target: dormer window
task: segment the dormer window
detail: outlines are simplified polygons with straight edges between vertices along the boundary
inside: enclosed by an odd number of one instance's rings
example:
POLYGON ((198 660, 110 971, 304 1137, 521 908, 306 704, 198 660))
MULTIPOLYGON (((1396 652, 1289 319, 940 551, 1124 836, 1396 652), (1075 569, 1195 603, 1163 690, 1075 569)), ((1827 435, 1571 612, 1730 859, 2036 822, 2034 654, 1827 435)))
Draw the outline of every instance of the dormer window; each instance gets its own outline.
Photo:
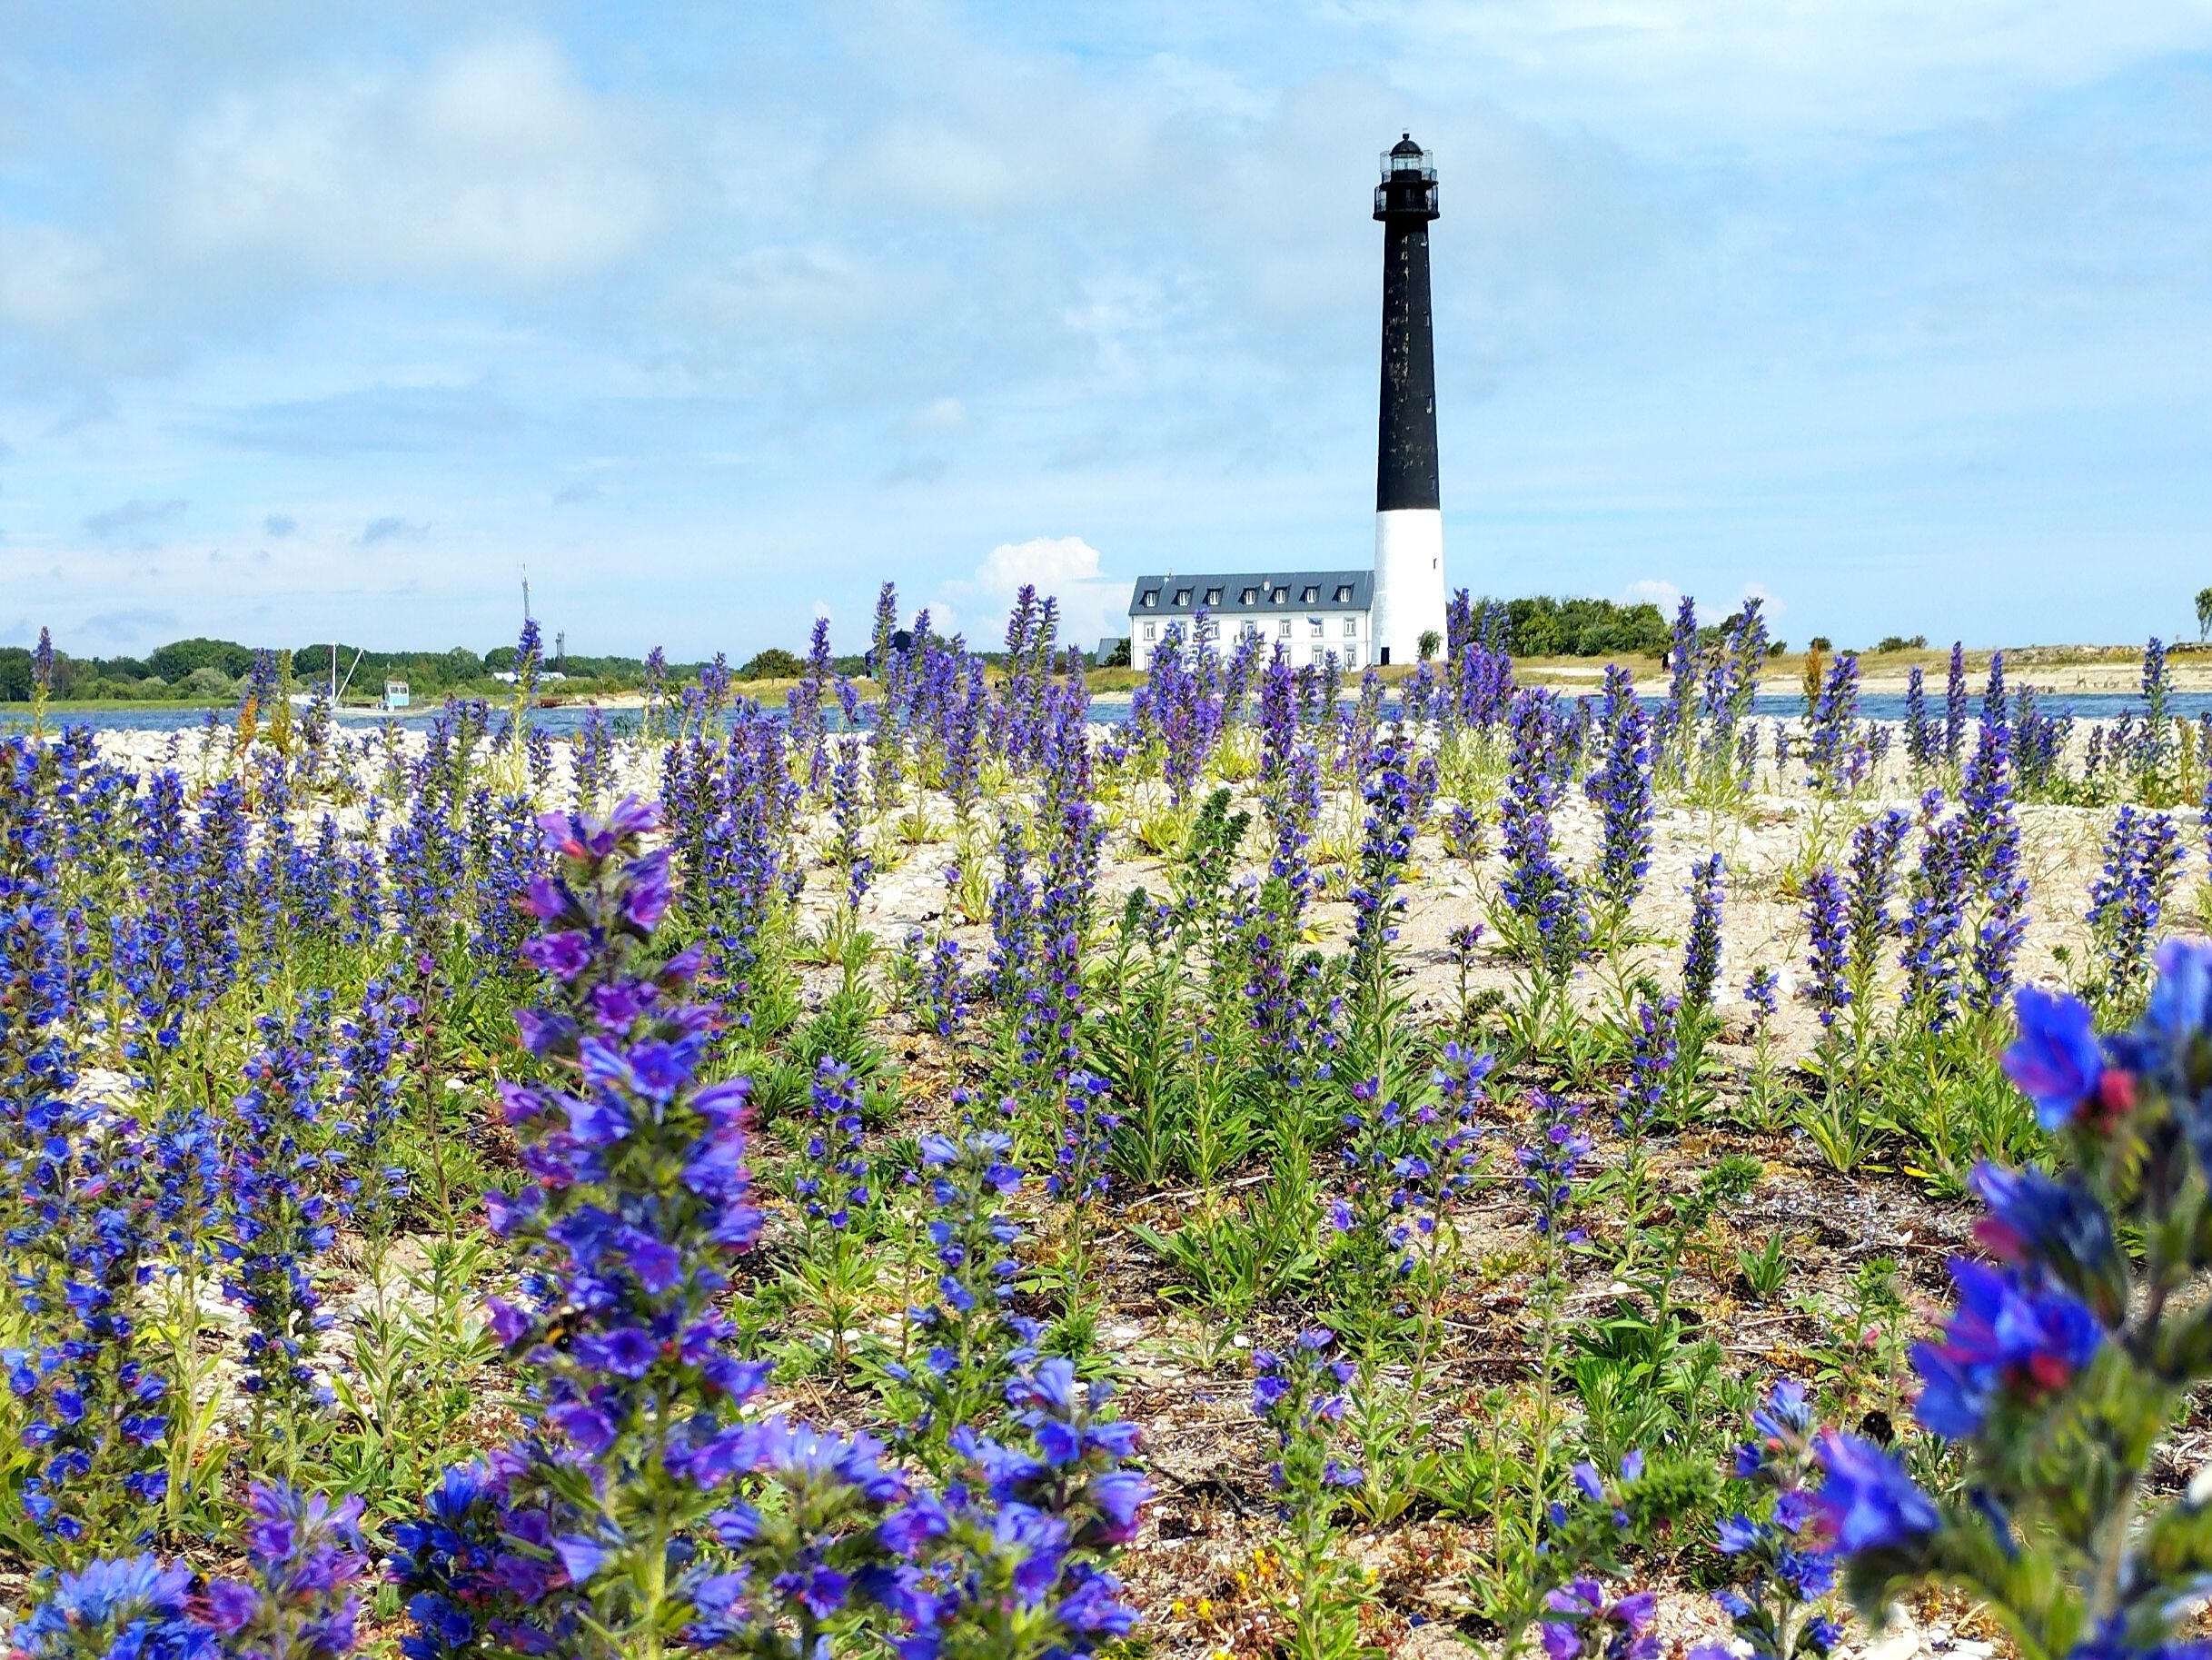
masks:
POLYGON ((1246 606, 1254 605, 1257 600, 1258 591, 1256 587, 1247 586, 1241 591, 1240 603, 1246 606))
POLYGON ((1175 590, 1174 603, 1178 607, 1186 607, 1190 602, 1192 591, 1187 588, 1175 590))
POLYGON ((1307 585, 1302 590, 1301 603, 1311 604, 1318 601, 1319 589, 1317 585, 1307 585))
POLYGON ((1216 587, 1208 589, 1205 595, 1205 604, 1210 607, 1220 605, 1223 590, 1216 587))
POLYGON ((1277 586, 1273 589, 1271 597, 1274 603, 1281 604, 1287 601, 1289 590, 1285 586, 1277 586))
POLYGON ((1156 588, 1142 591, 1141 604, 1146 608, 1156 608, 1160 592, 1156 588))
POLYGON ((1335 601, 1340 604, 1351 603, 1353 590, 1350 584, 1342 584, 1335 589, 1335 601))

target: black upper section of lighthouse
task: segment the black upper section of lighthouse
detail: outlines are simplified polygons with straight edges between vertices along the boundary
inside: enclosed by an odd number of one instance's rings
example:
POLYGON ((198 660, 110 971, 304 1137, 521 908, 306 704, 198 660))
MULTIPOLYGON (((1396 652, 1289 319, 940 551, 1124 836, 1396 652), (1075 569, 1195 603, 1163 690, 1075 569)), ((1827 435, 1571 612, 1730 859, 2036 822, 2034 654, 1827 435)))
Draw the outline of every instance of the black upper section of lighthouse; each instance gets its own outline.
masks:
POLYGON ((1406 135, 1382 158, 1382 180, 1374 193, 1374 218, 1385 226, 1376 511, 1440 507, 1428 225, 1439 216, 1436 174, 1432 156, 1406 135))

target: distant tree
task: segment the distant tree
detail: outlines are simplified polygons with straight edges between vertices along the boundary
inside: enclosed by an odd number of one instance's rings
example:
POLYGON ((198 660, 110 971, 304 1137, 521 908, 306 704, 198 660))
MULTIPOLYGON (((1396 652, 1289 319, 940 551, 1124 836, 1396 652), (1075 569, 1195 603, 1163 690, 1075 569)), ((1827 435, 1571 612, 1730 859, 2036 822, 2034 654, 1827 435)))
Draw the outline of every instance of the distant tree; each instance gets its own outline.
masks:
POLYGON ((51 688, 51 695, 64 699, 101 697, 107 694, 98 689, 101 677, 98 664, 72 657, 56 650, 51 688))
POLYGON ((147 665, 151 671, 174 684, 202 666, 213 667, 232 681, 250 671, 254 656, 252 649, 232 641, 194 637, 160 647, 148 655, 147 665))
POLYGON ((236 677, 225 674, 223 671, 211 663, 203 663, 185 673, 176 684, 176 690, 184 696, 198 698, 229 697, 234 690, 236 677))
POLYGON ((805 665, 801 660, 787 650, 771 647, 759 651, 739 671, 739 678, 747 681, 797 678, 804 672, 805 665))
POLYGON ((1661 655, 1667 649, 1670 627, 1654 604, 1622 605, 1599 598, 1535 596, 1505 601, 1508 649, 1516 657, 1661 655))
POLYGON ((1531 658, 1562 655, 1568 644, 1562 623, 1559 601, 1547 596, 1512 600, 1507 606, 1512 653, 1517 657, 1531 658))
POLYGON ((0 702, 20 702, 29 701, 34 685, 32 654, 28 649, 20 647, 0 647, 0 702))
POLYGON ((2199 630, 2200 643, 2204 642, 2207 635, 2212 633, 2212 587, 2208 587, 2198 591, 2195 600, 2196 613, 2199 630))
POLYGON ((441 654, 437 661, 438 671, 446 684, 457 684, 482 679, 490 667, 484 658, 468 648, 456 646, 441 654))
POLYGON ((1435 657, 1443 643, 1441 635, 1435 629, 1422 631, 1417 642, 1418 658, 1424 662, 1435 657))
POLYGON ((1877 653, 1900 652, 1909 650, 1925 650, 1927 641, 1925 635, 1916 635, 1909 638, 1894 635, 1882 637, 1874 649, 1877 653))

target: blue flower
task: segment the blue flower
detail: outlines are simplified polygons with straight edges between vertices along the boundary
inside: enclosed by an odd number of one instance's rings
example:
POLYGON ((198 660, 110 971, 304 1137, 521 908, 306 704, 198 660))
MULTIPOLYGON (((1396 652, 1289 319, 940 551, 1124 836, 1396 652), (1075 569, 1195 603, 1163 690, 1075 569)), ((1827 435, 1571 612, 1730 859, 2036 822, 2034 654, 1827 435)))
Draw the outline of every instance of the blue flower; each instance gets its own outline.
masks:
POLYGON ((581 1338, 575 1344, 575 1354, 581 1365, 627 1378, 642 1377, 659 1354, 660 1347, 647 1331, 630 1326, 581 1338))
POLYGON ((1816 1496, 1822 1514, 1842 1551, 1852 1554, 1901 1548, 1934 1532, 1940 1522, 1937 1511, 1892 1456, 1875 1445, 1853 1435, 1829 1432, 1817 1438, 1813 1447, 1827 1477, 1816 1496))
POLYGON ((2002 1058, 2005 1072, 2035 1106, 2038 1120, 2046 1130, 2055 1132, 2066 1127, 2098 1093, 2105 1070, 2105 1057, 2094 1031, 2091 1010, 2079 999, 2023 986, 2015 997, 2019 1035, 2002 1058))
POLYGON ((51 1595, 16 1628, 13 1641, 23 1654, 35 1657, 101 1652, 136 1655, 138 1660, 193 1660, 215 1652, 215 1634, 189 1619, 189 1597, 193 1576, 188 1566, 166 1566, 150 1555, 94 1562, 80 1570, 61 1575, 51 1595), (96 1631, 107 1639, 94 1647, 85 1640, 96 1631))
POLYGON ((1919 1343, 1913 1347, 1913 1364, 1926 1382, 1915 1415, 1927 1428, 1954 1439, 1976 1433, 1999 1391, 2009 1390, 2028 1401, 2064 1387, 2094 1356, 2105 1334, 2088 1306, 2035 1270, 1995 1269, 1965 1258, 1953 1258, 1949 1264, 1960 1300, 1940 1344, 1919 1343))
POLYGON ((610 1554, 606 1547, 594 1541, 580 1537, 567 1537, 554 1541, 554 1548, 571 1582, 580 1586, 586 1585, 598 1575, 610 1554))
POLYGON ((1996 1258, 2019 1266, 2038 1265, 2090 1303, 2106 1327, 2117 1326, 2124 1312, 2128 1284, 2110 1216, 2076 1173, 2055 1178, 2031 1167, 2016 1170, 1985 1163, 1977 1166, 1969 1181, 1989 1212, 1974 1228, 1975 1239, 1996 1258))
POLYGON ((1745 1516, 1736 1515, 1721 1521, 1718 1527, 1717 1548, 1724 1555, 1737 1555, 1751 1549, 1759 1542, 1760 1533, 1757 1525, 1745 1516))
POLYGON ((2180 1047, 2212 1027, 2212 942, 2177 939, 2162 943, 2155 958, 2158 977, 2150 995, 2143 1023, 2144 1030, 2165 1039, 2168 1047, 2180 1047))

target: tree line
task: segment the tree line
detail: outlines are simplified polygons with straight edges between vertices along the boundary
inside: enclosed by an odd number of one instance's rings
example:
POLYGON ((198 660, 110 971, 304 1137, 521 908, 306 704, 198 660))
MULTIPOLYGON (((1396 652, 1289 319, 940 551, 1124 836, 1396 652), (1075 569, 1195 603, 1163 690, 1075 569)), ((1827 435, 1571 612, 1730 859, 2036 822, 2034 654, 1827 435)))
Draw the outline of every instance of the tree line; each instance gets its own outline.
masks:
MULTIPOLYGON (((144 655, 82 656, 56 648, 52 696, 65 700, 120 699, 124 700, 207 699, 232 695, 253 669, 256 648, 228 640, 197 637, 164 644, 144 655)), ((375 696, 388 678, 404 680, 418 697, 486 689, 496 684, 494 675, 513 670, 516 651, 511 644, 481 652, 462 646, 441 651, 375 651, 340 642, 335 656, 342 682, 351 671, 346 695, 375 696)), ((542 667, 560 672, 582 689, 632 689, 644 683, 644 659, 615 655, 584 655, 564 652, 549 655, 542 667)), ((34 673, 33 653, 23 647, 0 647, 0 701, 24 701, 31 695, 34 673)), ((328 681, 332 653, 330 641, 292 648, 293 678, 302 688, 328 681)), ((670 665, 671 680, 695 679, 699 665, 670 665)))

